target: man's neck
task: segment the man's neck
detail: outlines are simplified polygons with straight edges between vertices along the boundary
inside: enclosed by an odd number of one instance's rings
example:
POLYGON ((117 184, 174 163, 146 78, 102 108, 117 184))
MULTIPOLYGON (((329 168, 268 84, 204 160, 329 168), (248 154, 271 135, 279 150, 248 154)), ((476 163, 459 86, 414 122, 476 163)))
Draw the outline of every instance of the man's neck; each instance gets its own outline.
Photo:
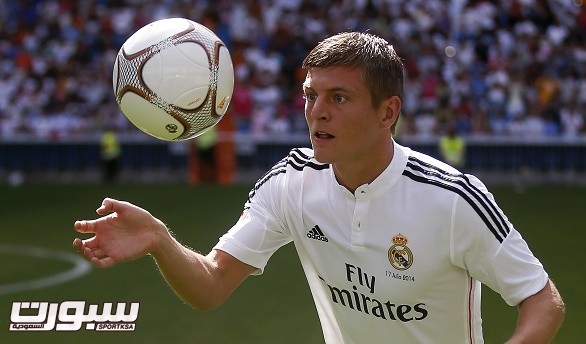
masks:
POLYGON ((341 162, 332 164, 332 166, 337 182, 351 192, 354 193, 356 189, 362 185, 368 184, 375 180, 389 165, 393 157, 394 151, 394 143, 391 141, 390 145, 383 150, 380 154, 372 156, 361 161, 341 162))

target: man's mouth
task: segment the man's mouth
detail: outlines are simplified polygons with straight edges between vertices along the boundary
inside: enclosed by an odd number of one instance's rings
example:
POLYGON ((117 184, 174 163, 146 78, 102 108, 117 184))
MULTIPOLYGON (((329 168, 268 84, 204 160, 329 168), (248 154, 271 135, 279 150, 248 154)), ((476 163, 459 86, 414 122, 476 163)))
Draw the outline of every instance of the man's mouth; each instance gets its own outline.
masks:
POLYGON ((334 136, 326 132, 320 131, 318 131, 314 133, 314 136, 319 139, 329 139, 334 138, 334 136))

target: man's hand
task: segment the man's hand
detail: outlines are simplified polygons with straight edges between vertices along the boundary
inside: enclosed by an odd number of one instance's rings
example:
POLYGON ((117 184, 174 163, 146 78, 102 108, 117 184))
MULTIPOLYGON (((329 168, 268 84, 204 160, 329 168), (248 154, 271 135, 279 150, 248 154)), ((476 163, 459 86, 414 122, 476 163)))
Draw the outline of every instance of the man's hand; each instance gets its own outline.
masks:
POLYGON ((73 241, 73 246, 94 266, 100 268, 110 267, 115 264, 139 258, 150 253, 167 282, 181 298, 196 309, 209 310, 221 304, 246 277, 252 273, 256 268, 242 262, 223 251, 215 250, 204 256, 180 244, 171 234, 163 223, 145 210, 130 203, 106 198, 96 212, 103 217, 92 220, 81 220, 74 223, 75 230, 81 233, 94 233, 94 237, 84 240, 77 238, 73 241))
POLYGON ((139 258, 156 250, 160 237, 170 235, 165 225, 159 220, 154 217, 147 211, 130 203, 106 198, 96 212, 103 217, 92 220, 81 220, 74 223, 75 230, 81 233, 94 233, 93 237, 83 240, 79 238, 74 238, 73 247, 79 252, 94 266, 100 268, 106 268, 118 263, 139 258))

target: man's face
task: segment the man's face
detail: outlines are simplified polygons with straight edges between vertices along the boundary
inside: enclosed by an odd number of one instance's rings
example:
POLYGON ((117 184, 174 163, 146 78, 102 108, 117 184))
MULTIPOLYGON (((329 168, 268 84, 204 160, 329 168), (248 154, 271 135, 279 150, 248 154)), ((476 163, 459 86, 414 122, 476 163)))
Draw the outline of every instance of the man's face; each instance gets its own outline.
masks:
POLYGON ((349 163, 362 163, 367 165, 377 158, 383 139, 388 143, 390 138, 390 130, 386 121, 388 104, 384 101, 378 108, 372 108, 371 95, 364 82, 361 75, 361 70, 347 67, 332 67, 328 68, 309 68, 303 87, 305 99, 305 114, 309 129, 312 146, 317 160, 324 163, 340 164, 349 163))

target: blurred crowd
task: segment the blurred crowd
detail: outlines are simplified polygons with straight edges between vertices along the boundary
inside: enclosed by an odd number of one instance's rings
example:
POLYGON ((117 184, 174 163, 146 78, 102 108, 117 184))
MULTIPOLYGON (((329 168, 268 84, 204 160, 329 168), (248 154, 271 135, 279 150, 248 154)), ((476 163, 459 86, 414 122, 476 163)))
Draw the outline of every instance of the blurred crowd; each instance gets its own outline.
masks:
POLYGON ((153 0, 0 0, 0 137, 26 133, 48 138, 59 138, 98 133, 107 128, 123 133, 136 130, 115 105, 112 87, 112 70, 115 57, 122 44, 136 30, 154 20, 172 17, 185 17, 199 22, 214 30, 230 49, 235 68, 235 89, 229 112, 237 131, 256 134, 305 132, 301 86, 304 74, 299 67, 306 53, 320 40, 334 33, 351 30, 370 31, 387 39, 404 59, 406 80, 400 135, 435 136, 454 128, 460 135, 532 136, 530 137, 585 135, 586 92, 586 7, 583 0, 245 0, 153 0))

